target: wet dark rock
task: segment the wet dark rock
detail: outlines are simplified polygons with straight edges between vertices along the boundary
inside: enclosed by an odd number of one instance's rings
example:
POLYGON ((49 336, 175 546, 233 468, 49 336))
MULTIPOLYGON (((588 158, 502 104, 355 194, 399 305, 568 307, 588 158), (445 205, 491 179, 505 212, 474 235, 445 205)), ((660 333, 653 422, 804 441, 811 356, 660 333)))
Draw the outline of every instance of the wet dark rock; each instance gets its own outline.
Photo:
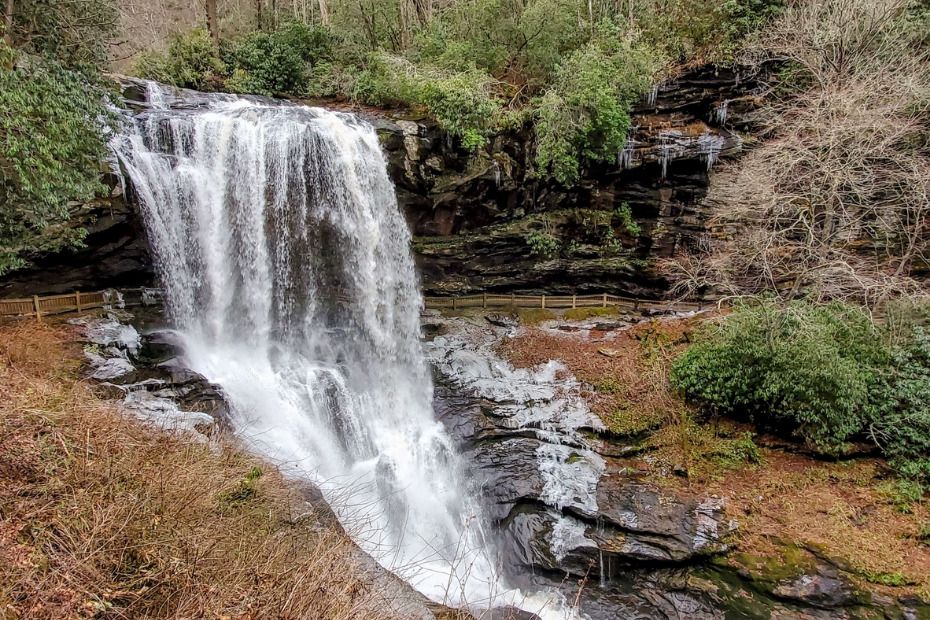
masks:
POLYGON ((658 488, 613 459, 642 448, 607 436, 587 437, 607 464, 597 487, 597 511, 590 512, 573 505, 557 509, 541 501, 544 480, 538 470, 537 450, 542 444, 540 438, 506 427, 506 420, 495 418, 493 406, 477 398, 464 396, 438 379, 435 408, 451 434, 458 440, 473 477, 480 485, 488 515, 496 526, 502 566, 513 586, 526 588, 559 587, 568 601, 578 600, 581 610, 592 620, 638 619, 647 620, 810 619, 922 618, 930 612, 930 607, 920 601, 878 596, 860 591, 841 567, 806 551, 806 560, 791 566, 772 566, 772 574, 752 572, 732 564, 728 539, 735 526, 726 516, 724 498, 694 497, 658 488))
POLYGON ((509 314, 497 313, 485 315, 485 319, 491 324, 499 327, 512 328, 519 326, 519 321, 518 317, 509 314))
POLYGON ((490 291, 557 294, 606 290, 643 296, 658 296, 667 286, 654 267, 654 259, 669 256, 703 236, 709 212, 702 205, 714 160, 739 156, 743 140, 733 128, 752 129, 748 114, 755 104, 753 76, 713 67, 700 67, 660 86, 654 103, 644 102, 634 110, 634 129, 628 147, 615 161, 589 165, 575 187, 566 187, 535 170, 532 128, 527 127, 493 136, 486 148, 475 153, 464 151, 432 122, 391 119, 390 114, 373 118, 387 155, 391 174, 398 188, 398 199, 415 234, 414 247, 422 273, 424 288, 430 295, 490 291), (611 220, 614 211, 626 202, 641 230, 635 238, 614 221, 612 228, 623 247, 619 252, 606 252, 601 243, 602 228, 590 222, 611 220), (532 255, 525 239, 528 234, 545 230, 576 243, 573 250, 549 259, 532 255))
POLYGON ((849 582, 834 574, 818 574, 810 575, 806 574, 779 584, 771 591, 774 596, 781 599, 787 599, 815 606, 833 608, 856 604, 860 598, 853 590, 849 582))
MULTIPOLYGON (((653 262, 695 242, 706 232, 704 223, 711 213, 701 204, 708 187, 710 165, 714 159, 736 157, 741 151, 742 139, 735 129, 751 129, 745 112, 751 110, 755 85, 752 76, 713 67, 700 67, 660 86, 654 102, 645 101, 635 110, 630 147, 615 161, 587 166, 576 186, 566 187, 535 169, 532 127, 528 126, 492 136, 486 148, 476 152, 465 150, 431 121, 406 119, 387 111, 369 117, 382 141, 400 205, 415 236, 414 248, 427 294, 465 293, 479 290, 536 293, 615 292, 647 297, 660 296, 668 287, 653 262), (526 240, 528 234, 550 229, 576 245, 551 259, 531 255, 526 240), (611 214, 626 202, 641 230, 637 236, 630 235, 611 214), (607 221, 622 245, 619 250, 602 248, 603 227, 591 221, 607 221), (727 119, 719 113, 726 102, 727 119)), ((131 195, 124 197, 115 178, 107 177, 110 193, 91 203, 75 207, 74 225, 88 228, 87 248, 36 257, 32 268, 16 272, 0 280, 0 295, 11 296, 152 285, 155 277, 143 227, 131 195)), ((130 109, 145 112, 144 87, 136 80, 124 79, 124 96, 130 109)), ((191 93, 175 105, 201 106, 191 93)))
POLYGON ((122 193, 117 179, 111 175, 104 175, 104 181, 109 189, 108 195, 92 202, 75 206, 70 226, 87 230, 84 247, 32 258, 33 265, 25 269, 14 271, 0 279, 0 297, 14 297, 38 294, 59 294, 80 291, 95 291, 111 288, 150 286, 155 278, 149 247, 139 214, 122 193))
POLYGON ((131 353, 132 360, 138 364, 151 366, 165 363, 176 358, 182 351, 181 341, 175 332, 168 330, 159 330, 141 336, 139 349, 131 353))

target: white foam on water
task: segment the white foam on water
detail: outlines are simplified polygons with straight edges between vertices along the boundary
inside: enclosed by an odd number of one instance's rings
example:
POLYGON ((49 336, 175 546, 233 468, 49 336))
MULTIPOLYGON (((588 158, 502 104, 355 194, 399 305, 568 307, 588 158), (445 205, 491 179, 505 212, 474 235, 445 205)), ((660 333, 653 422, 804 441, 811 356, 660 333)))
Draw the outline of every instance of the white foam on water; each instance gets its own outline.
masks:
POLYGON ((378 561, 435 601, 478 608, 513 603, 548 617, 567 617, 554 593, 528 597, 504 584, 485 536, 480 507, 467 493, 461 461, 432 408, 432 384, 419 339, 419 315, 422 303, 410 248, 410 234, 399 210, 374 128, 351 115, 294 105, 196 94, 196 106, 170 110, 167 105, 183 96, 151 84, 149 110, 138 115, 111 144, 139 202, 163 286, 169 317, 183 338, 186 364, 222 388, 230 401, 233 428, 253 448, 290 473, 314 480, 354 539, 378 561))
MULTIPOLYGON (((590 410, 581 394, 581 385, 559 361, 550 361, 533 368, 516 368, 493 351, 499 338, 485 326, 476 325, 466 320, 448 319, 448 334, 435 337, 426 347, 428 357, 437 369, 464 390, 494 403, 494 414, 502 418, 504 426, 532 431, 541 442, 536 451, 537 465, 544 483, 540 499, 557 512, 567 507, 593 516, 597 511, 597 485, 606 468, 604 460, 589 447, 581 431, 586 428, 599 429, 604 425, 590 410)), ((552 533, 551 550, 557 558, 578 545, 583 537, 570 535, 573 530, 558 526, 552 533)))

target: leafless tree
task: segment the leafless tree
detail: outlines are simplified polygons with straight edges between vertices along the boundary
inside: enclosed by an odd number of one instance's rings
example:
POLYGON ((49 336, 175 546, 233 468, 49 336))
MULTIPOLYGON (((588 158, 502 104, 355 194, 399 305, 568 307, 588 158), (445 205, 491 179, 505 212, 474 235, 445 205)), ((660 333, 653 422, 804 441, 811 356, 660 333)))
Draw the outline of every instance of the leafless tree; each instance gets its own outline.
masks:
POLYGON ((926 139, 930 117, 930 55, 910 40, 902 19, 908 0, 810 0, 794 3, 755 43, 747 54, 756 61, 777 60, 806 87, 780 98, 776 87, 770 94, 770 103, 762 112, 764 141, 737 163, 713 179, 708 200, 717 213, 711 224, 715 241, 669 264, 681 295, 710 286, 732 293, 772 291, 788 298, 813 292, 827 298, 853 298, 872 305, 891 295, 921 288, 913 276, 915 265, 926 266, 930 240, 930 142, 926 139))
POLYGON ((206 19, 208 30, 213 41, 214 45, 218 46, 220 41, 220 34, 217 10, 217 0, 205 0, 205 5, 206 19))
POLYGON ((5 4, 5 8, 3 16, 3 37, 5 44, 12 47, 12 34, 14 10, 14 0, 6 0, 5 4))

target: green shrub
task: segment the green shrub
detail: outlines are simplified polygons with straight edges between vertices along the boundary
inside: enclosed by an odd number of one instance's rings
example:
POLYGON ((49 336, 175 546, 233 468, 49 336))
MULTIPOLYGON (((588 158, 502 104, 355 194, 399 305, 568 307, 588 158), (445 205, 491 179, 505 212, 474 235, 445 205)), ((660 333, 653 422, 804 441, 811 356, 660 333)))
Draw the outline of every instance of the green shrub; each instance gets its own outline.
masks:
POLYGON ((727 319, 700 336, 700 340, 683 354, 673 365, 672 381, 684 394, 716 412, 749 418, 770 429, 794 433, 826 453, 840 452, 848 440, 871 438, 887 458, 899 478, 894 485, 896 503, 903 506, 918 500, 930 486, 930 332, 922 323, 927 316, 917 303, 902 301, 890 308, 883 326, 877 328, 863 310, 838 303, 821 306, 799 301, 784 306, 769 301, 737 307, 727 319), (893 307, 906 308, 906 312, 892 311, 893 307))
POLYGON ((150 51, 141 55, 135 66, 135 73, 141 77, 184 88, 210 90, 227 70, 208 32, 204 29, 200 28, 184 33, 179 33, 171 37, 166 52, 150 51))
POLYGON ((108 93, 101 80, 93 73, 69 69, 51 58, 31 57, 15 52, 0 42, 0 207, 0 275, 25 265, 33 253, 51 252, 80 245, 86 231, 69 223, 69 201, 90 201, 103 188, 99 176, 101 164, 107 155, 105 133, 116 121, 105 105, 108 93))
POLYGON ((602 255, 608 256, 612 256, 616 255, 622 251, 622 243, 617 237, 613 229, 609 227, 602 233, 600 247, 602 255))
POLYGON ((629 113, 631 105, 648 90, 659 67, 655 54, 640 46, 608 22, 598 29, 598 35, 583 47, 571 53, 558 68, 553 83, 538 102, 536 163, 542 169, 548 169, 562 184, 571 185, 578 179, 582 160, 611 160, 625 146, 631 123, 629 113))
POLYGON ((465 148, 474 149, 484 145, 487 131, 494 126, 501 109, 500 101, 493 96, 491 88, 493 81, 489 76, 472 66, 456 72, 431 66, 418 66, 402 58, 380 52, 370 55, 366 67, 358 77, 354 85, 353 98, 374 105, 399 104, 424 107, 443 129, 459 139, 465 148))
POLYGON ((641 226, 633 219, 631 208, 627 202, 623 202, 616 210, 615 213, 620 225, 630 236, 637 237, 641 234, 641 226))
POLYGON ((547 258, 554 258, 558 253, 561 245, 559 241, 555 236, 548 232, 537 232, 530 233, 526 236, 525 240, 530 249, 531 255, 547 258))
POLYGON ((316 62, 330 58, 332 51, 332 35, 325 28, 308 26, 298 22, 289 22, 272 32, 253 32, 232 48, 230 56, 234 70, 226 85, 228 89, 237 92, 267 95, 301 95, 307 92, 313 66, 316 62))
POLYGON ((673 364, 672 382, 689 397, 718 412, 749 418, 773 430, 795 433, 823 452, 836 452, 864 429, 876 411, 870 399, 880 384, 880 369, 887 366, 890 358, 880 334, 863 311, 838 303, 822 306, 801 302, 780 306, 772 301, 737 307, 727 319, 706 333, 673 364))
POLYGON ((877 391, 875 396, 877 411, 869 426, 869 432, 891 461, 899 475, 922 484, 930 484, 930 333, 923 327, 915 327, 911 341, 894 348, 892 363, 883 373, 882 389, 877 391))
POLYGON ((427 77, 419 82, 419 98, 443 129, 460 139, 464 148, 471 150, 481 147, 486 143, 486 131, 492 127, 501 107, 499 102, 491 94, 491 77, 473 67, 464 71, 448 74, 440 74, 427 77))

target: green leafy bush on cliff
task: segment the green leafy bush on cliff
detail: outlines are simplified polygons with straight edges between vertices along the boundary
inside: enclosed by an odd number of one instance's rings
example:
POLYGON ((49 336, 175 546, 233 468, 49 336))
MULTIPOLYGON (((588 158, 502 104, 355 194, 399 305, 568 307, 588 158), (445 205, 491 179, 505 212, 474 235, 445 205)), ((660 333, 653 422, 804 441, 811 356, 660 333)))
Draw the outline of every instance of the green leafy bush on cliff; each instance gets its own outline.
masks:
POLYGON ((17 55, 0 44, 0 55, 16 58, 16 67, 0 67, 0 221, 0 275, 25 264, 31 253, 56 250, 80 244, 86 231, 69 225, 69 201, 89 201, 103 188, 99 178, 100 164, 107 153, 103 130, 112 120, 103 106, 106 91, 98 81, 84 73, 67 69, 53 60, 17 55))
POLYGON ((211 90, 219 84, 226 72, 226 67, 219 57, 219 53, 206 30, 199 28, 188 32, 177 34, 170 39, 167 49, 163 52, 151 51, 142 55, 136 63, 135 72, 141 77, 184 88, 203 90, 211 90))
POLYGON ((766 429, 797 435, 825 454, 839 453, 851 440, 872 440, 889 459, 900 475, 924 483, 930 483, 930 334, 925 326, 913 322, 906 331, 898 324, 893 339, 888 326, 877 326, 863 310, 846 304, 817 305, 802 301, 781 305, 770 300, 738 306, 731 315, 705 331, 696 343, 674 362, 671 382, 703 407, 727 415, 750 419, 766 429))
POLYGON ((105 0, 76 0, 65 2, 42 1, 13 3, 13 26, 9 39, 12 45, 0 40, 0 275, 25 265, 32 254, 79 245, 86 232, 70 222, 70 203, 90 200, 103 188, 100 179, 101 164, 107 154, 105 137, 114 120, 106 107, 107 91, 98 69, 106 59, 106 43, 115 25, 116 13, 113 3, 105 0))
POLYGON ((879 382, 878 370, 890 361, 877 331, 863 311, 843 305, 816 306, 803 302, 780 306, 771 301, 739 307, 720 324, 712 328, 674 364, 672 381, 692 398, 721 413, 749 418, 765 426, 793 432, 825 451, 836 451, 863 429, 872 414, 868 398, 879 382))
POLYGON ((296 22, 289 22, 273 32, 254 32, 230 49, 227 65, 234 67, 232 75, 226 82, 227 89, 238 92, 267 95, 301 95, 307 92, 313 68, 317 63, 328 60, 332 53, 332 34, 322 27, 312 27, 296 22))
POLYGON ((465 64, 457 71, 433 66, 418 66, 400 57, 381 52, 370 55, 366 67, 357 77, 352 95, 356 100, 376 105, 386 105, 397 104, 424 107, 450 135, 460 138, 463 147, 471 149, 482 146, 486 140, 486 132, 493 127, 501 109, 500 101, 493 96, 493 79, 473 65, 465 64))
POLYGON ((891 366, 885 371, 881 388, 875 396, 880 405, 880 413, 869 425, 868 432, 875 442, 892 461, 899 473, 908 478, 924 482, 930 482, 930 333, 925 326, 916 327, 910 341, 893 349, 891 366))
POLYGON ((630 108, 650 87, 659 68, 658 56, 606 21, 599 28, 598 35, 583 47, 569 55, 559 67, 552 84, 540 100, 538 105, 536 161, 540 168, 549 170, 562 184, 572 184, 577 180, 583 160, 599 161, 615 158, 625 145, 630 128, 630 108))

